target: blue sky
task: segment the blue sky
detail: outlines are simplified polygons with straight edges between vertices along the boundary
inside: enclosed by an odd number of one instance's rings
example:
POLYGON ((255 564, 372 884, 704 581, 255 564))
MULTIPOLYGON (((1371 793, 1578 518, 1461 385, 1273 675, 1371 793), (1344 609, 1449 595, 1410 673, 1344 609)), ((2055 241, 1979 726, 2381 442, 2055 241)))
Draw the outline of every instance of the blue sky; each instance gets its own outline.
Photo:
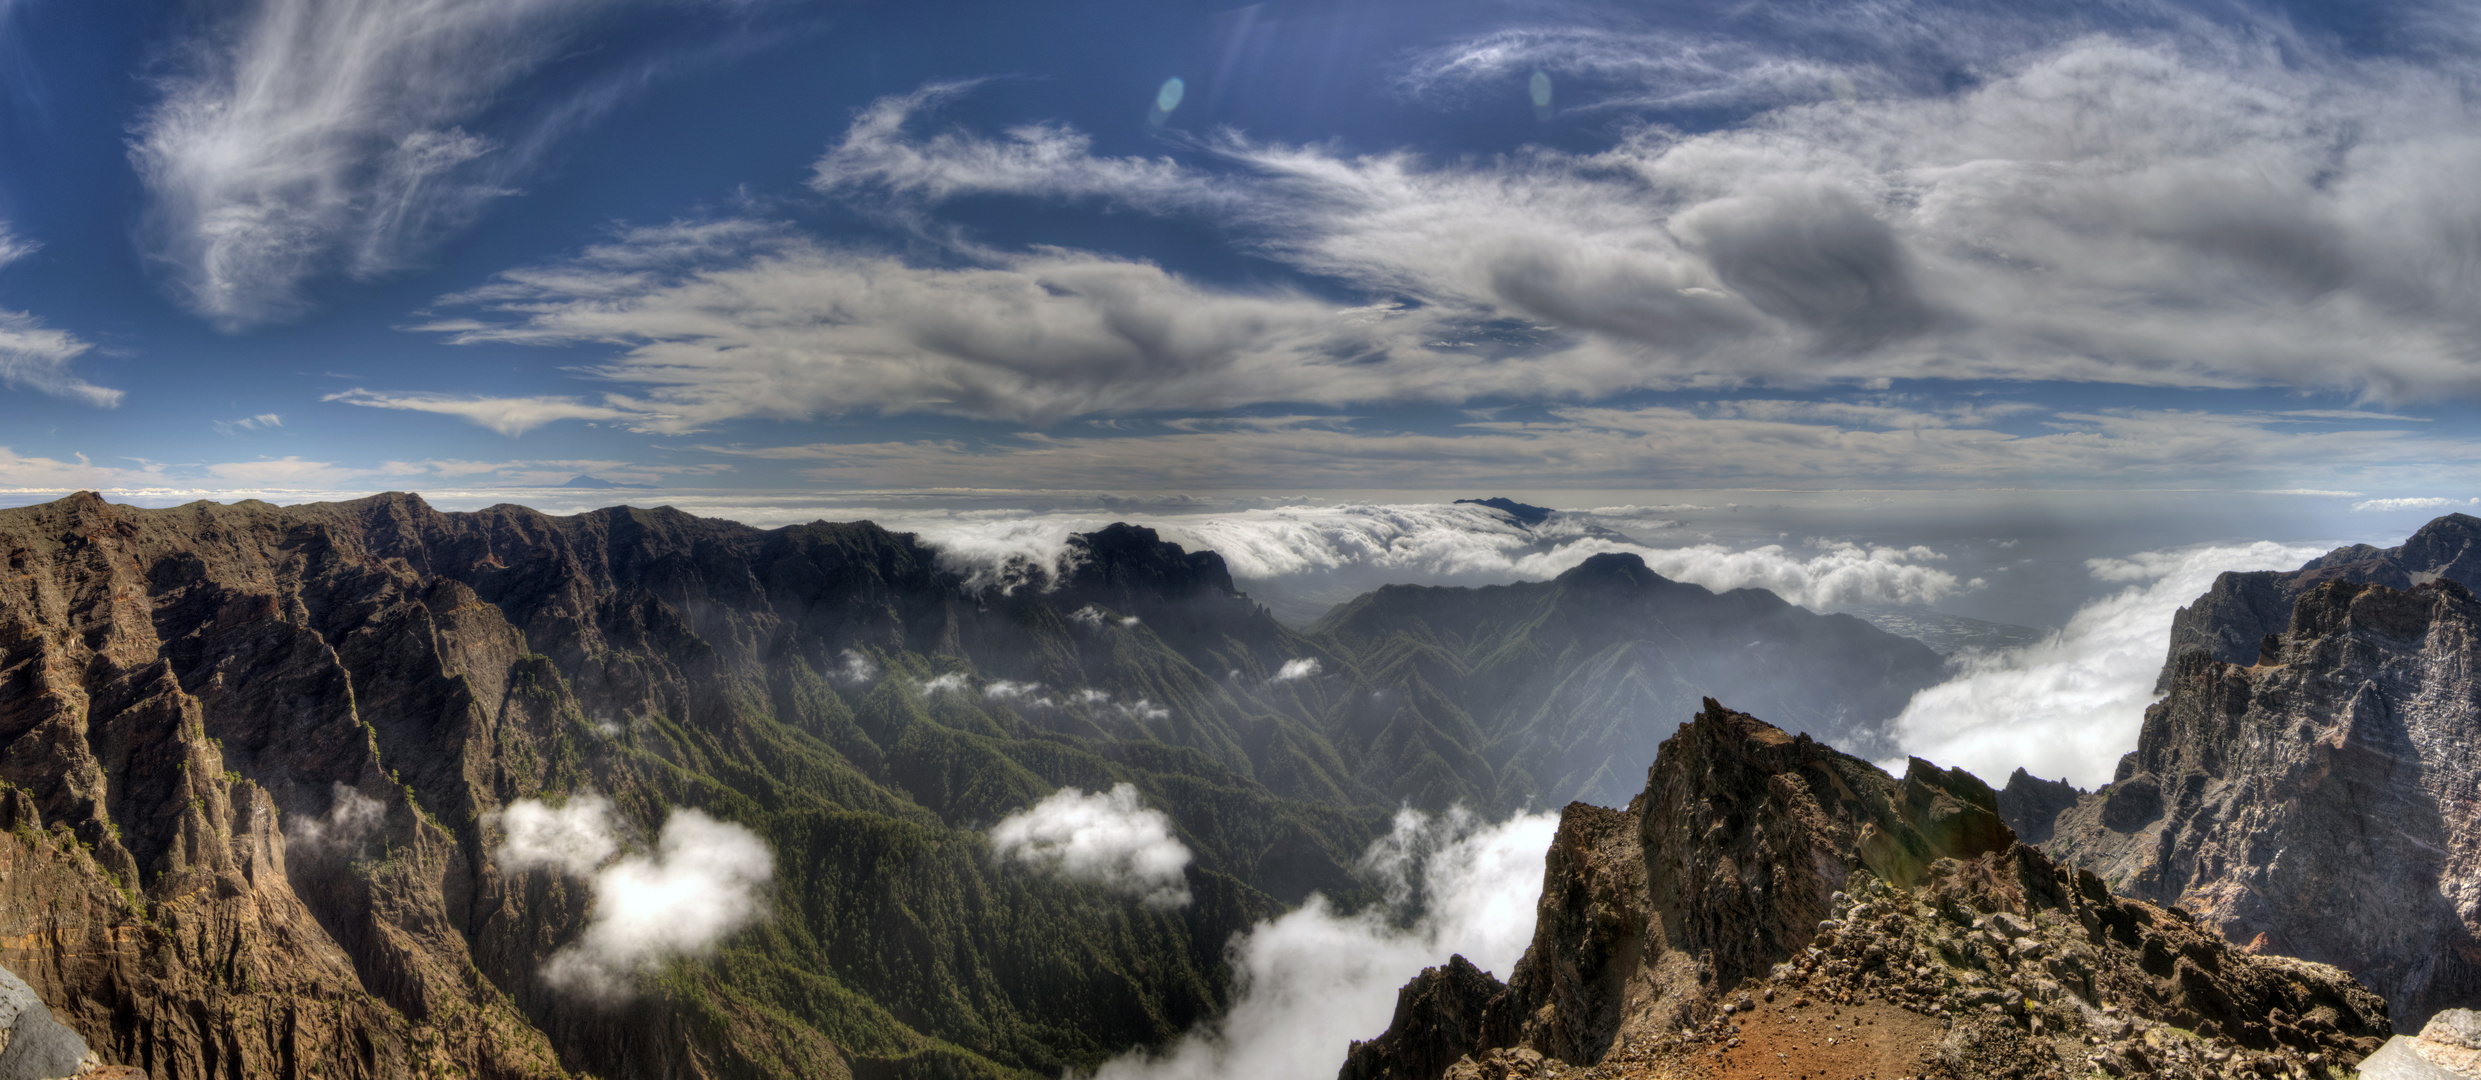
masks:
POLYGON ((552 485, 580 473, 677 490, 1431 493, 1535 490, 2176 488, 2315 491, 2338 508, 2378 499, 2466 499, 2481 449, 2470 406, 2481 372, 2481 128, 2473 98, 2478 17, 2459 5, 2078 4, 1610 5, 1553 3, 813 4, 782 0, 1 0, 0 489, 299 493, 552 485))

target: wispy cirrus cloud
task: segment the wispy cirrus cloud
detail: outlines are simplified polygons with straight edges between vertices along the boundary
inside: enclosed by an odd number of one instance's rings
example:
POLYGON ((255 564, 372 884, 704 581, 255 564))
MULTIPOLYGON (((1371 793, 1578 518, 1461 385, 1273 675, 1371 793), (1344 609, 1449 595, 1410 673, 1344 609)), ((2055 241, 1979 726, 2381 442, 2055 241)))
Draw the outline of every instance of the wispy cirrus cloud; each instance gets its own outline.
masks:
POLYGON ((672 6, 652 0, 239 0, 180 42, 156 103, 135 127, 129 153, 149 196, 144 236, 151 255, 165 265, 180 302, 222 329, 234 330, 296 316, 308 308, 303 288, 324 275, 366 280, 402 269, 424 255, 437 240, 469 225, 492 201, 514 194, 545 148, 567 129, 593 116, 662 63, 605 43, 581 81, 547 84, 542 73, 556 61, 576 58, 590 33, 627 16, 659 15, 672 6))
POLYGON ((567 396, 485 397, 436 394, 379 392, 356 388, 322 396, 321 400, 389 410, 425 412, 459 417, 513 438, 550 422, 567 419, 610 420, 651 423, 661 415, 625 404, 595 404, 567 396))

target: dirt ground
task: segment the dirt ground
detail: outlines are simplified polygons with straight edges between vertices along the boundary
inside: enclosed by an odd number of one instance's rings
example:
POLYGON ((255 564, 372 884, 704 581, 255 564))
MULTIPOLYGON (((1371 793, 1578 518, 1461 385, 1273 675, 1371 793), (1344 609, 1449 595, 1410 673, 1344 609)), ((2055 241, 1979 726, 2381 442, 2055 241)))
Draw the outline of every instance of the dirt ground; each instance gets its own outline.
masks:
POLYGON ((1732 1018, 1739 1024, 1738 1045, 1714 1047, 1681 1062, 1719 1080, 1898 1080, 1920 1074, 1922 1056, 1946 1034, 1941 1021, 1882 1002, 1866 1001, 1848 1006, 1793 998, 1759 1004, 1755 1010, 1732 1018))

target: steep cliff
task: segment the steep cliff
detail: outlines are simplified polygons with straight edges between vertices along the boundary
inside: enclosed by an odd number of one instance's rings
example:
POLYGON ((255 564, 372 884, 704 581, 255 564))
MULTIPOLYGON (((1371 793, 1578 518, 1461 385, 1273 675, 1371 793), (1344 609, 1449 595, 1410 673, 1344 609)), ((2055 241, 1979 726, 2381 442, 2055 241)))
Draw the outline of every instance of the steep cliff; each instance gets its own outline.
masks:
POLYGON ((2175 614, 2168 654, 2156 687, 2157 693, 2169 691, 2180 657, 2199 650, 2225 663, 2255 663, 2262 640, 2287 628, 2294 604, 2307 592, 2328 581, 2379 584, 2402 590, 2443 577, 2471 587, 2481 587, 2481 519, 2452 513, 2429 522, 2394 549, 2360 544, 2334 550, 2293 571, 2227 572, 2218 576, 2208 592, 2175 614))
POLYGON ((2466 587, 2442 576, 2409 589, 2329 580, 2301 595, 2287 623, 2245 667, 2193 652, 2180 660, 2168 696, 2148 711, 2138 749, 2122 760, 2116 780, 2059 815, 2049 847, 2058 857, 2090 868, 2127 895, 2185 906, 2232 940, 2346 967, 2388 998, 2402 1031, 2415 1031, 2439 1008, 2481 1003, 2481 682, 2481 606, 2466 587))
POLYGON ((2205 1077, 2233 1068, 2304 1069, 2357 1060, 2382 1043, 2385 1003, 2334 968, 2232 948, 2181 911, 2113 897, 2095 876, 2069 870, 2015 839, 1999 818, 1994 793, 1972 776, 1915 761, 1900 781, 1861 761, 1712 703, 1661 747, 1643 792, 1625 812, 1571 805, 1548 855, 1534 941, 1504 985, 1453 961, 1407 986, 1388 1032, 1352 1048, 1345 1079, 1779 1075, 1796 1055, 1800 1072, 1971 1077, 2110 1073, 2205 1077))

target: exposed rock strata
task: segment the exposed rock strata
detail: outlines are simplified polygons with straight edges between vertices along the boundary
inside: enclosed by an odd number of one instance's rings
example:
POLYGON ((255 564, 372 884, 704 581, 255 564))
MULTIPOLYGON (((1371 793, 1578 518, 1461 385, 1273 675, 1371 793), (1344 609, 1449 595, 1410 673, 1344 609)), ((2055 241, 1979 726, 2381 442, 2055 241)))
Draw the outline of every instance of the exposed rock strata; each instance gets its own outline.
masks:
POLYGON ((2398 1023, 2413 1031, 2440 1008, 2481 1003, 2481 671, 2481 602, 2452 579, 2438 578, 2407 589, 2330 580, 2300 595, 2281 634, 2267 638, 2253 666, 2229 664, 2197 651, 2180 658, 2167 698, 2147 711, 2139 748, 2122 760, 2115 780, 2057 817, 2051 852, 2097 873, 2124 894, 2189 908, 2231 940, 2346 967, 2388 998, 2398 1023))
POLYGON ((1356 1079, 1781 1075, 1791 1056, 1847 1074, 1981 1077, 2129 1073, 2204 1078, 2270 1069, 2311 1071, 2357 1060, 2379 1046, 2386 1028, 2385 1002, 2330 966, 2237 950, 2178 910, 2112 896, 2097 877, 2062 867, 2006 829, 1992 791, 1971 775, 1914 762, 1903 778, 1713 703, 1661 747, 1643 794, 1625 811, 1569 806, 1547 860, 1535 939, 1503 987, 1492 988, 1452 962, 1407 986, 1388 1032, 1355 1046, 1341 1076, 1356 1079))
POLYGON ((2363 544, 2333 550, 2293 571, 2227 572, 2219 575, 2207 593, 2175 614, 2169 651, 2155 691, 2168 692, 2181 656, 2201 651, 2222 662, 2245 665, 2255 663, 2265 637, 2285 631, 2297 600, 2315 587, 2333 581, 2382 585, 2401 590, 2442 578, 2481 589, 2481 518, 2452 513, 2429 522, 2398 547, 2385 549, 2363 544))

